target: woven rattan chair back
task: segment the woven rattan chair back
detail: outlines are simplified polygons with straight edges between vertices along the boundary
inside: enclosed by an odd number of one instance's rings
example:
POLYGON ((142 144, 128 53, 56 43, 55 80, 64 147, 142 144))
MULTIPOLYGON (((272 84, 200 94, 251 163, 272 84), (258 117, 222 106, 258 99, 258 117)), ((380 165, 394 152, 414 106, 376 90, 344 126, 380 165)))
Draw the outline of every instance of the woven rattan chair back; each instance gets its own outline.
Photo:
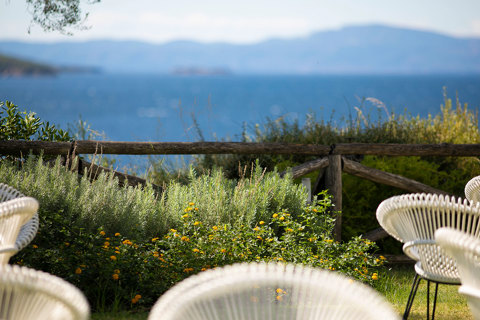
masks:
POLYGON ((209 270, 186 279, 167 291, 155 304, 149 316, 149 320, 207 320, 220 319, 224 320, 243 319, 281 320, 352 319, 398 319, 397 315, 380 295, 369 287, 334 272, 284 264, 246 263, 209 270))
POLYGON ((0 268, 0 319, 17 320, 84 320, 88 319, 90 314, 88 302, 82 293, 76 287, 60 278, 43 272, 23 267, 8 265, 2 265, 0 268))
POLYGON ((449 228, 442 228, 436 231, 435 236, 438 245, 443 248, 446 252, 448 254, 454 258, 456 262, 462 285, 458 291, 466 296, 472 313, 477 320, 480 320, 480 239, 460 231, 449 228))
POLYGON ((464 192, 465 192, 465 197, 469 200, 477 202, 480 202, 480 176, 476 176, 467 182, 464 192))
POLYGON ((39 222, 37 212, 39 206, 37 201, 33 198, 25 196, 15 189, 4 184, 0 184, 0 264, 5 264, 9 262, 10 257, 30 243, 36 234, 39 222))
POLYGON ((475 237, 480 236, 480 204, 472 204, 464 199, 433 194, 408 194, 390 198, 382 202, 377 209, 377 219, 382 227, 392 236, 404 244, 403 249, 408 256, 417 261, 416 270, 422 277, 439 282, 454 283, 460 283, 455 263, 449 255, 445 255, 444 251, 435 242, 434 234, 437 229, 444 227, 450 227, 468 233, 475 237))

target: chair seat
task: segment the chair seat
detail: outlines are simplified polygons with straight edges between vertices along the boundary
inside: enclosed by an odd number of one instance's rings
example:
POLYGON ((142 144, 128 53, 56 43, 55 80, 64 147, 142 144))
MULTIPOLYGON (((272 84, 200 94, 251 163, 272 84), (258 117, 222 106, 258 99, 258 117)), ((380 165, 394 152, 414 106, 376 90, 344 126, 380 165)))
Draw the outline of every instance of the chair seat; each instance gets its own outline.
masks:
POLYGON ((425 270, 422 266, 422 265, 421 261, 417 261, 414 267, 416 273, 423 278, 427 280, 433 281, 441 283, 458 285, 461 284, 460 279, 457 271, 457 276, 442 275, 438 273, 429 272, 425 270))
POLYGON ((255 320, 295 320, 346 319, 364 320, 383 319, 398 319, 398 316, 384 298, 371 288, 332 271, 321 270, 299 265, 289 265, 270 263, 243 263, 206 271, 190 277, 171 288, 156 302, 149 315, 149 320, 255 320))
POLYGON ((0 267, 0 319, 17 320, 86 320, 89 318, 90 310, 87 300, 80 290, 68 282, 60 278, 44 272, 24 267, 20 267, 16 265, 4 265, 0 267))
POLYGON ((415 270, 418 275, 427 280, 449 284, 460 284, 460 279, 455 260, 445 253, 443 249, 436 244, 435 240, 418 240, 414 241, 410 241, 404 244, 403 251, 411 258, 417 261, 415 265, 415 270))

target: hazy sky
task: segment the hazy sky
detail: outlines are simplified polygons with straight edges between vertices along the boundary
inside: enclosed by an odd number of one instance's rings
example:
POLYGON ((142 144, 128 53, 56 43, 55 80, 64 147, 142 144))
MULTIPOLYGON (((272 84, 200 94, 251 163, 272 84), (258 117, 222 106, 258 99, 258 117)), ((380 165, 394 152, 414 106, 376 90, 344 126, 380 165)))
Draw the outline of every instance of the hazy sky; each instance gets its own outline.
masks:
POLYGON ((336 29, 349 25, 380 24, 428 30, 463 37, 480 37, 480 0, 288 0, 176 0, 172 1, 152 0, 103 0, 98 4, 91 5, 85 4, 82 8, 91 13, 85 25, 91 26, 89 30, 74 30, 74 36, 67 36, 57 33, 45 33, 37 26, 32 26, 30 35, 27 33, 31 17, 28 12, 25 0, 0 0, 0 40, 10 39, 29 41, 56 41, 60 40, 79 41, 89 39, 127 39, 144 40, 158 43, 176 39, 187 39, 205 42, 220 41, 240 43, 251 43, 274 37, 292 37, 306 35, 315 31, 336 29))

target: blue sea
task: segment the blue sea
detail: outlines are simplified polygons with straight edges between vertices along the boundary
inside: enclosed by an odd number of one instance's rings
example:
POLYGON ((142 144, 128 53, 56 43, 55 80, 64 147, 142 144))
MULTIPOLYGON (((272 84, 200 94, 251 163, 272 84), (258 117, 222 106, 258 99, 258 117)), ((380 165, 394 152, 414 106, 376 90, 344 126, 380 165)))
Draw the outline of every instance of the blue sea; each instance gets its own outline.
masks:
POLYGON ((199 136, 194 123, 194 118, 206 141, 225 139, 239 141, 244 128, 251 133, 255 124, 265 123, 266 119, 275 119, 282 117, 290 121, 298 120, 302 124, 307 113, 315 113, 317 119, 336 122, 340 125, 347 119, 356 115, 358 107, 373 118, 385 116, 386 111, 363 99, 372 97, 382 101, 390 112, 418 115, 437 114, 443 101, 443 87, 447 90, 449 97, 455 99, 457 94, 462 103, 467 103, 472 110, 480 107, 480 75, 360 76, 243 76, 238 75, 218 76, 180 76, 133 74, 64 74, 54 77, 36 77, 0 78, 0 101, 9 100, 20 106, 22 110, 33 111, 44 120, 65 128, 81 119, 87 122, 91 128, 104 133, 108 140, 125 141, 197 141, 199 136))

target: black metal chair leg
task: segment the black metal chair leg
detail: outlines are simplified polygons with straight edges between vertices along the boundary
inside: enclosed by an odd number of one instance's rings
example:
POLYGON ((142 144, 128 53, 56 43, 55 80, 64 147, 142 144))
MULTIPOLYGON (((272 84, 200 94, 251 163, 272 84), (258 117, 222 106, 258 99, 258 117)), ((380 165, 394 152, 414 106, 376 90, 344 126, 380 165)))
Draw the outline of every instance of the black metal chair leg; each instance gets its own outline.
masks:
POLYGON ((419 274, 415 274, 414 280, 412 286, 407 302, 406 308, 402 319, 408 319, 409 314, 418 288, 421 278, 417 275, 419 274))
POLYGON ((432 315, 432 320, 434 320, 435 316, 436 305, 438 289, 439 284, 437 281, 435 288, 434 302, 433 306, 432 315))

